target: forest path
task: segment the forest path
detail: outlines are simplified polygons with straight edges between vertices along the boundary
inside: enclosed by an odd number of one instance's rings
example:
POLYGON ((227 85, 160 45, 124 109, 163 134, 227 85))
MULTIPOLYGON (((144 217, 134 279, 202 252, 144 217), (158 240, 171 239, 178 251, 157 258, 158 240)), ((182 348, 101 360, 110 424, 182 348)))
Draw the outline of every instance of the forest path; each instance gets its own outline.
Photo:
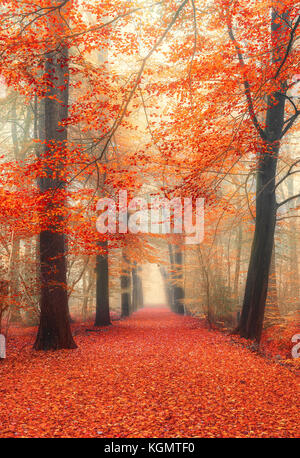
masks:
POLYGON ((75 337, 79 349, 44 353, 31 350, 32 337, 13 339, 8 346, 8 359, 0 363, 0 437, 207 437, 299 437, 299 385, 294 373, 276 363, 268 361, 231 341, 230 337, 217 332, 209 331, 197 318, 177 316, 166 309, 147 308, 137 312, 130 317, 98 332, 80 333, 75 337))

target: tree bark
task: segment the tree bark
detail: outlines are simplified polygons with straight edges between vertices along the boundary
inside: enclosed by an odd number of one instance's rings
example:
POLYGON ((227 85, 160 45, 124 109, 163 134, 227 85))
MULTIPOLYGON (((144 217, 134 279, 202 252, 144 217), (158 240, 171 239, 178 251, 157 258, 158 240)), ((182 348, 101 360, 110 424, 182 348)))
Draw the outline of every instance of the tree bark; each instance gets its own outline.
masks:
POLYGON ((107 326, 112 324, 110 319, 109 300, 109 277, 108 254, 108 245, 107 241, 98 243, 103 248, 105 252, 101 255, 97 254, 96 257, 96 309, 95 326, 107 326))
POLYGON ((132 312, 137 311, 138 307, 139 307, 138 300, 139 290, 138 292, 139 285, 139 281, 136 263, 135 262, 135 266, 132 269, 132 312))
POLYGON ((276 265, 275 244, 273 247, 271 259, 269 278, 269 284, 267 297, 265 315, 265 319, 271 324, 280 317, 280 313, 278 301, 277 281, 276 274, 276 265))
POLYGON ((160 266, 160 270, 162 277, 164 281, 164 285, 165 295, 167 299, 168 306, 173 310, 172 307, 172 302, 173 298, 172 293, 172 288, 170 283, 169 276, 166 270, 163 266, 160 266))
POLYGON ((174 274, 173 269, 174 271, 174 258, 173 247, 169 242, 168 244, 169 258, 170 264, 170 268, 171 272, 169 275, 166 271, 166 277, 168 284, 168 291, 169 305, 172 311, 175 312, 175 306, 174 285, 174 280, 173 278, 174 274))
POLYGON ((183 286, 182 288, 183 272, 182 274, 183 256, 182 249, 180 246, 176 246, 175 249, 174 257, 175 269, 175 280, 176 282, 174 288, 174 304, 175 312, 179 314, 184 314, 184 309, 183 300, 185 296, 183 286))
MULTIPOLYGON (((252 245, 247 277, 242 311, 238 331, 241 337, 260 341, 263 325, 268 286, 269 273, 274 240, 277 208, 275 190, 276 171, 281 138, 284 124, 284 116, 286 85, 282 82, 281 89, 268 95, 268 104, 266 116, 266 126, 260 146, 256 188, 256 208, 255 231, 252 245)), ((272 39, 274 46, 280 42, 280 27, 283 27, 284 22, 275 11, 273 11, 271 27, 272 39)), ((277 53, 276 61, 281 63, 283 56, 279 58, 277 53)))
MULTIPOLYGON (((290 253, 290 273, 291 271, 290 280, 290 297, 295 309, 297 309, 298 303, 298 299, 300 294, 299 283, 299 275, 298 252, 298 240, 295 234, 297 231, 297 226, 294 218, 291 218, 290 223, 290 232, 288 236, 289 249, 290 253)), ((294 176, 290 176, 287 182, 288 193, 288 197, 292 197, 295 193, 294 188, 294 176)), ((292 208, 300 204, 295 200, 293 204, 292 208)))
POLYGON ((128 266, 128 260, 123 250, 122 255, 122 261, 121 284, 121 317, 125 318, 129 316, 131 312, 131 277, 130 272, 128 266))
POLYGON ((42 193, 49 194, 49 204, 48 209, 56 216, 49 227, 41 231, 39 240, 41 295, 40 300, 40 320, 38 332, 34 346, 35 350, 55 350, 65 348, 77 348, 72 336, 69 319, 67 289, 65 236, 63 232, 64 218, 62 213, 63 201, 55 202, 56 193, 64 188, 64 182, 60 177, 60 172, 64 166, 64 157, 68 130, 59 124, 68 116, 68 92, 69 88, 68 73, 68 48, 60 45, 57 50, 46 55, 45 73, 53 76, 52 84, 44 101, 44 123, 45 153, 50 156, 58 154, 53 168, 46 167, 45 176, 39 179, 39 186, 42 193), (58 89, 64 85, 64 90, 58 89))
POLYGON ((140 265, 137 269, 137 300, 138 308, 142 308, 144 305, 143 288, 142 279, 140 273, 142 271, 142 267, 140 265))
POLYGON ((88 311, 88 305, 90 294, 93 284, 93 278, 91 274, 91 270, 89 267, 85 272, 83 276, 83 300, 82 313, 82 317, 83 321, 87 321, 88 311))
POLYGON ((238 228, 237 239, 237 255, 235 268, 234 281, 233 292, 236 299, 236 301, 239 297, 239 282, 240 270, 241 260, 242 240, 242 223, 240 223, 238 228))

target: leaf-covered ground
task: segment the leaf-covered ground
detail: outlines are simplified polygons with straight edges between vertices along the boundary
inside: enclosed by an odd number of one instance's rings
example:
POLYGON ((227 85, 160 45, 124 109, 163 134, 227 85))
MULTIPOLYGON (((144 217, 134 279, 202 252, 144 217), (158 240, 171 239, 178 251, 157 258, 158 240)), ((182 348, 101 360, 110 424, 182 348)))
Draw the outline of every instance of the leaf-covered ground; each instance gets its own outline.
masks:
POLYGON ((233 342, 230 337, 218 332, 207 330, 199 320, 189 317, 180 317, 164 309, 148 309, 140 311, 129 318, 99 332, 92 331, 86 332, 86 326, 76 327, 76 341, 79 347, 75 350, 43 353, 31 350, 32 335, 20 336, 10 340, 8 344, 8 358, 0 363, 0 437, 296 437, 300 436, 299 419, 300 397, 298 376, 290 368, 266 359, 233 342))

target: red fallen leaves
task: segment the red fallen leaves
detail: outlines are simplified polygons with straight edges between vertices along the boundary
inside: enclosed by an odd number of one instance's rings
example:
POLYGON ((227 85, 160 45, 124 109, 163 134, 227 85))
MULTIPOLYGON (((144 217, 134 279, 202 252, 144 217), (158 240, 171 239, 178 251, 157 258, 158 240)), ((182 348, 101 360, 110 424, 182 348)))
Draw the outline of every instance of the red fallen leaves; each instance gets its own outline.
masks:
POLYGON ((76 341, 79 346, 76 350, 41 353, 31 350, 32 337, 28 336, 11 339, 7 348, 8 359, 0 363, 0 392, 1 398, 0 437, 300 437, 298 417, 300 404, 299 384, 295 373, 248 350, 231 342, 230 337, 205 329, 197 319, 189 317, 180 317, 164 309, 148 309, 140 311, 127 320, 119 322, 101 332, 76 335, 76 341))

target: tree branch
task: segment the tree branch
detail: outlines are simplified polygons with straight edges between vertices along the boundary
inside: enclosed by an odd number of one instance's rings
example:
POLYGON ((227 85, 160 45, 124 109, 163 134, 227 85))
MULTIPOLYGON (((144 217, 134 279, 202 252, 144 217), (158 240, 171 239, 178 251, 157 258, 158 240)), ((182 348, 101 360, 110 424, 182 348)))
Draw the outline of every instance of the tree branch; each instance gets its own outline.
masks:
POLYGON ((298 27, 300 23, 300 14, 292 30, 290 35, 290 39, 286 50, 285 55, 282 60, 278 68, 274 77, 275 80, 277 78, 287 59, 290 52, 291 48, 293 44, 295 34, 298 27))
MULTIPOLYGON (((266 135, 259 123, 256 115, 255 114, 252 96, 249 82, 243 73, 243 83, 245 91, 245 95, 247 100, 248 110, 252 121, 257 131, 262 139, 266 141, 266 135)), ((232 28, 228 21, 227 22, 228 32, 229 36, 235 47, 240 65, 243 70, 245 68, 245 64, 241 49, 234 36, 232 28)))
POLYGON ((297 194, 288 198, 283 201, 279 203, 277 203, 277 208, 278 208, 283 205, 287 203, 292 200, 297 198, 300 197, 300 193, 298 194, 297 194))

